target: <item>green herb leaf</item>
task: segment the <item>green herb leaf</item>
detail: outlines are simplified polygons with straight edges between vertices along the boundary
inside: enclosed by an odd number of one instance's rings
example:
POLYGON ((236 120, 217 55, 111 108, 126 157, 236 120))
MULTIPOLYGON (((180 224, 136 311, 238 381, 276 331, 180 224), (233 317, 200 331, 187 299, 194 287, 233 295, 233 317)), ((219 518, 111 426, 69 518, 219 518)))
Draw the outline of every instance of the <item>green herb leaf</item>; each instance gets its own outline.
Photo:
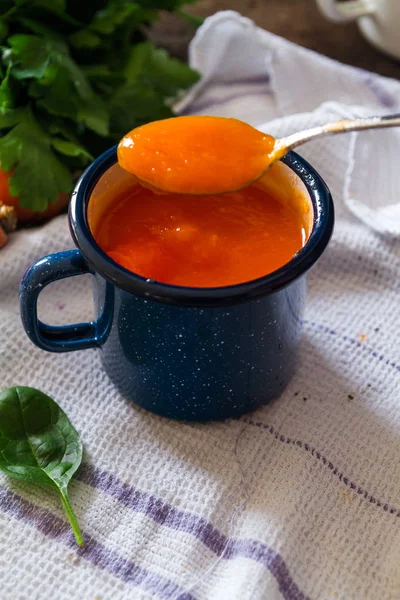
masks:
POLYGON ((133 47, 131 52, 124 72, 128 82, 140 81, 150 88, 153 88, 166 97, 170 97, 175 96, 178 91, 187 88, 198 81, 199 77, 198 73, 177 59, 171 58, 165 50, 155 48, 151 42, 144 42, 133 47))
POLYGON ((122 137, 126 131, 133 128, 146 123, 151 120, 168 118, 174 116, 174 114, 164 101, 164 97, 151 88, 138 85, 132 84, 123 86, 114 94, 109 103, 110 115, 110 128, 113 135, 118 139, 122 137))
POLYGON ((171 58, 165 50, 154 48, 151 59, 152 69, 148 77, 154 87, 167 96, 171 97, 176 95, 179 90, 188 88, 199 80, 199 74, 195 71, 177 59, 171 58))
POLYGON ((131 47, 124 73, 128 83, 134 83, 144 74, 146 74, 150 65, 153 48, 153 44, 150 42, 143 42, 131 47))
POLYGON ((128 130, 152 120, 172 117, 173 113, 166 102, 167 98, 176 96, 178 91, 188 87, 197 81, 199 77, 198 73, 176 59, 170 58, 167 52, 158 49, 150 42, 143 42, 132 47, 124 73, 127 83, 119 87, 111 97, 108 105, 110 112, 110 131, 114 137, 121 136, 128 130))
POLYGON ((68 169, 56 156, 52 150, 51 139, 28 112, 24 112, 18 123, 4 136, 0 140, 0 160, 1 168, 7 171, 15 167, 9 181, 10 195, 19 197, 19 203, 21 207, 37 211, 44 211, 50 203, 56 202, 59 192, 71 192, 73 185, 72 176, 68 169))
POLYGON ((14 110, 9 110, 2 112, 0 110, 0 129, 7 129, 15 125, 22 119, 25 113, 24 109, 12 109, 14 110))
POLYGON ((70 43, 76 48, 89 48, 91 49, 99 47, 102 43, 102 39, 95 33, 86 28, 72 34, 69 38, 70 43))
POLYGON ((126 82, 126 79, 122 73, 118 72, 114 72, 106 65, 101 64, 97 65, 92 65, 81 68, 85 75, 92 85, 102 85, 102 89, 110 93, 126 82))
POLYGON ((70 57, 65 54, 60 61, 60 63, 65 70, 66 75, 67 74, 74 86, 76 91, 81 98, 89 99, 93 96, 93 92, 82 70, 78 66, 70 57))
POLYGON ((52 47, 49 42, 33 35, 21 34, 16 34, 8 38, 8 42, 11 47, 12 51, 10 55, 13 63, 13 76, 19 79, 29 78, 33 77, 38 78, 43 77, 51 59, 51 53, 52 47))
POLYGON ((40 391, 29 387, 11 387, 0 394, 0 470, 12 477, 31 483, 49 485, 58 490, 64 508, 74 533, 78 545, 83 545, 83 538, 69 499, 68 484, 81 463, 82 457, 82 446, 77 433, 66 415, 54 400, 40 391))
POLYGON ((0 160, 3 168, 13 168, 10 180, 10 193, 20 196, 19 205, 39 212, 57 199, 58 192, 71 189, 73 175, 95 156, 120 139, 129 129, 147 122, 172 116, 172 99, 198 79, 198 74, 162 50, 157 50, 148 40, 148 26, 158 17, 161 10, 175 11, 176 15, 187 2, 179 0, 0 0, 0 85, 0 160))
POLYGON ((57 117, 49 117, 46 119, 42 116, 41 120, 41 124, 44 128, 51 136, 55 136, 60 135, 65 139, 79 144, 79 138, 75 131, 68 126, 64 119, 57 119, 57 117))
POLYGON ((70 78, 70 74, 65 67, 58 69, 53 81, 49 81, 46 86, 38 81, 32 84, 29 91, 30 95, 37 98, 38 106, 55 116, 68 118, 78 123, 83 123, 88 127, 100 135, 108 135, 108 130, 109 116, 105 105, 99 97, 93 93, 85 77, 73 72, 75 76, 73 80, 70 78))
POLYGON ((93 156, 82 146, 76 143, 58 138, 53 137, 51 140, 52 145, 58 152, 67 156, 78 158, 82 158, 85 165, 90 161, 93 160, 93 156))
POLYGON ((13 95, 10 81, 11 63, 7 69, 5 77, 2 80, 0 84, 0 112, 5 112, 13 107, 13 95))
POLYGON ((145 21, 146 17, 151 18, 153 13, 146 11, 136 2, 122 2, 119 0, 110 0, 106 4, 105 8, 96 13, 90 25, 91 30, 101 34, 108 35, 112 34, 118 27, 133 16, 136 17, 136 24, 145 21))

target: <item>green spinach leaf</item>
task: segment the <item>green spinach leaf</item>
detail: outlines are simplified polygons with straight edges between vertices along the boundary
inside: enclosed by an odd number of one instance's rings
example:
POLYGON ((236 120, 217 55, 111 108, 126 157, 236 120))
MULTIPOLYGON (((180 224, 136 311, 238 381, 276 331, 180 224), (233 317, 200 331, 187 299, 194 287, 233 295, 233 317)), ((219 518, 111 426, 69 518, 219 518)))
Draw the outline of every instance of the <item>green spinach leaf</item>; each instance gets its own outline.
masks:
POLYGON ((66 415, 54 400, 37 389, 26 387, 11 387, 0 394, 0 470, 10 476, 27 482, 48 485, 58 490, 65 511, 74 533, 78 545, 83 545, 83 538, 68 495, 68 484, 81 463, 82 457, 82 446, 77 433, 66 415))

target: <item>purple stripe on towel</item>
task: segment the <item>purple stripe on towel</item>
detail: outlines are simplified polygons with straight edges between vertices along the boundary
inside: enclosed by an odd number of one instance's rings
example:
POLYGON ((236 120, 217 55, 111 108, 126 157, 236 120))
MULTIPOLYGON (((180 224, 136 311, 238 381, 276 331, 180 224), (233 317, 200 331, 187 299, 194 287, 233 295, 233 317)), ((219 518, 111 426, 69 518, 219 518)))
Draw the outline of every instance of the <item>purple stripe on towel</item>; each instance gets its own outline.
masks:
POLYGON ((345 485, 352 490, 362 498, 386 512, 400 518, 400 509, 392 506, 382 500, 376 498, 362 487, 348 477, 321 453, 308 443, 285 436, 276 431, 273 426, 263 422, 250 419, 244 417, 243 421, 251 425, 265 430, 277 440, 285 444, 297 447, 307 452, 323 464, 328 469, 345 485))
POLYGON ((397 106, 397 102, 394 96, 387 91, 383 86, 379 80, 379 76, 366 72, 362 78, 366 86, 374 93, 380 104, 386 108, 391 109, 395 108, 397 106))
POLYGON ((85 545, 78 549, 75 543, 73 535, 68 524, 45 509, 31 503, 12 492, 0 487, 0 508, 10 515, 35 527, 46 536, 61 542, 75 550, 81 557, 94 565, 108 572, 125 583, 140 587, 160 598, 168 600, 174 600, 178 597, 182 600, 195 600, 191 594, 183 592, 182 588, 170 580, 160 575, 153 573, 139 566, 106 547, 87 534, 83 534, 85 545))
POLYGON ((89 464, 84 464, 79 470, 76 477, 81 481, 113 497, 119 502, 135 512, 144 514, 160 525, 192 535, 204 543, 206 547, 217 555, 221 555, 227 543, 227 538, 203 518, 197 515, 182 511, 147 493, 136 489, 128 484, 121 481, 111 473, 103 471, 89 464))
MULTIPOLYGON (((197 515, 182 511, 151 495, 141 491, 121 481, 114 475, 87 464, 84 464, 76 475, 79 480, 113 497, 119 502, 135 512, 143 514, 157 523, 178 531, 192 535, 218 556, 223 555, 224 559, 246 558, 256 561, 270 571, 277 581, 280 590, 285 600, 307 600, 307 596, 300 590, 290 575, 289 570, 283 558, 265 544, 254 540, 240 539, 242 540, 230 539, 217 529, 205 519, 197 515)), ((182 595, 178 600, 184 600, 182 595)))
MULTIPOLYGON (((144 514, 159 524, 194 536, 215 554, 229 560, 239 557, 252 559, 267 568, 275 578, 285 600, 306 600, 306 597, 293 580, 284 559, 267 545, 255 540, 229 539, 202 517, 178 510, 160 499, 138 490, 121 481, 111 473, 104 472, 92 466, 84 464, 76 477, 83 482, 111 496, 135 512, 144 514)), ((171 585, 178 595, 173 597, 181 600, 194 598, 181 591, 176 584, 157 575, 152 574, 120 556, 85 534, 86 546, 78 552, 86 559, 125 581, 137 585, 141 584, 149 589, 161 589, 157 594, 163 598, 171 598, 171 585)), ((63 521, 45 510, 35 506, 15 495, 0 488, 0 507, 10 514, 35 526, 44 534, 62 541, 67 545, 75 547, 74 541, 68 525, 63 521)), ((400 510, 377 498, 346 476, 323 455, 308 443, 285 436, 274 430, 273 426, 259 421, 247 420, 250 425, 266 430, 280 442, 299 448, 308 453, 330 470, 340 481, 369 503, 394 516, 400 517, 400 510)), ((307 325, 321 330, 330 335, 337 335, 346 341, 361 348, 379 361, 400 371, 400 366, 358 341, 320 324, 306 321, 307 325)))
POLYGON ((268 73, 265 73, 260 75, 250 76, 235 79, 231 79, 225 82, 221 82, 226 86, 235 85, 252 85, 263 83, 270 83, 270 77, 268 73))

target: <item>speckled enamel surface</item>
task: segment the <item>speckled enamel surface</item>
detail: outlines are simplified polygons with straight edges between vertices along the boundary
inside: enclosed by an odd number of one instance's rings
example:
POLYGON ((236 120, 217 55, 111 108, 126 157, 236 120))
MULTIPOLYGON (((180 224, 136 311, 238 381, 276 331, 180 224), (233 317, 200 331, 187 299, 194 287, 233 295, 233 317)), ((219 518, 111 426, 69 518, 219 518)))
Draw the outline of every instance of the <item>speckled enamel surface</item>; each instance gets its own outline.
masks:
POLYGON ((66 352, 93 347, 100 348, 104 369, 125 396, 142 407, 161 415, 175 419, 203 421, 233 417, 249 411, 279 395, 294 371, 306 291, 306 274, 325 250, 333 230, 334 210, 331 196, 325 183, 311 166, 293 151, 281 160, 301 180, 309 194, 313 208, 313 228, 308 241, 289 263, 265 277, 236 286, 208 289, 176 287, 145 279, 123 268, 104 253, 93 238, 88 224, 87 209, 94 186, 116 163, 116 147, 108 150, 89 166, 78 182, 71 197, 69 219, 72 236, 78 248, 48 256, 34 263, 26 273, 20 285, 20 308, 22 321, 27 334, 38 347, 53 352, 66 352), (93 289, 97 314, 94 322, 59 327, 42 324, 37 317, 37 299, 43 288, 53 281, 81 274, 91 272, 94 276, 93 289))
MULTIPOLYGON (((229 307, 198 308, 194 307, 179 307, 141 298, 114 287, 114 308, 111 329, 107 340, 101 349, 104 368, 123 394, 146 409, 171 418, 190 420, 213 420, 240 415, 278 396, 289 380, 294 370, 296 351, 301 328, 301 317, 305 299, 306 277, 302 277, 282 290, 259 299, 229 307)), ((97 302, 101 313, 104 304, 106 281, 97 275, 97 302)))

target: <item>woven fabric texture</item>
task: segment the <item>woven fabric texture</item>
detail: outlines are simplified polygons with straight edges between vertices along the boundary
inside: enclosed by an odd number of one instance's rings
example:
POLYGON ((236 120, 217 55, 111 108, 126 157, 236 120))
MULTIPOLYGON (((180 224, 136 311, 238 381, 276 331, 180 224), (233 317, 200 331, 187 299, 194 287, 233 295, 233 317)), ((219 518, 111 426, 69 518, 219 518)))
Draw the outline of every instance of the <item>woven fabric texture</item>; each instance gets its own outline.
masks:
MULTIPOLYGON (((64 215, 41 227, 16 233, 0 254, 0 388, 19 384, 37 387, 56 398, 80 433, 85 447, 83 466, 70 486, 71 499, 87 541, 78 551, 56 495, 0 476, 0 597, 4 600, 123 600, 155 598, 177 600, 279 600, 395 599, 400 597, 400 414, 400 261, 399 174, 400 132, 388 131, 325 138, 299 150, 325 178, 333 193, 338 219, 330 246, 309 277, 309 292, 297 374, 279 399, 242 419, 205 425, 176 423, 147 413, 120 396, 101 368, 98 351, 90 350, 60 355, 46 353, 33 346, 23 331, 17 305, 18 284, 27 266, 43 255, 73 246, 64 215)), ((260 30, 236 13, 225 12, 208 19, 191 44, 191 61, 205 77, 178 106, 182 114, 212 114, 240 117, 278 136, 345 115, 400 112, 400 83, 331 61, 260 30)), ((89 275, 48 286, 41 296, 39 310, 42 320, 56 325, 90 319, 92 305, 89 275)))

